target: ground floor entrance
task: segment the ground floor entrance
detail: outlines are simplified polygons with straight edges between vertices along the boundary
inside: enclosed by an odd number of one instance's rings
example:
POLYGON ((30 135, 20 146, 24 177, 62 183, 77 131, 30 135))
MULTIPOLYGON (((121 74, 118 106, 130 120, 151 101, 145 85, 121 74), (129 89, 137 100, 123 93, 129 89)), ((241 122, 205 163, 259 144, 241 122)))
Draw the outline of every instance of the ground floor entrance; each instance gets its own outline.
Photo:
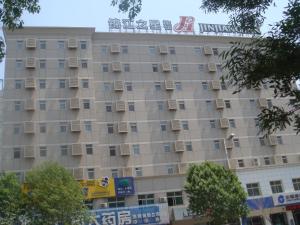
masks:
POLYGON ((289 225, 287 218, 286 213, 277 213, 275 214, 270 214, 271 224, 274 225, 289 225))
POLYGON ((293 214, 295 225, 300 225, 300 208, 299 210, 295 210, 294 209, 293 214))

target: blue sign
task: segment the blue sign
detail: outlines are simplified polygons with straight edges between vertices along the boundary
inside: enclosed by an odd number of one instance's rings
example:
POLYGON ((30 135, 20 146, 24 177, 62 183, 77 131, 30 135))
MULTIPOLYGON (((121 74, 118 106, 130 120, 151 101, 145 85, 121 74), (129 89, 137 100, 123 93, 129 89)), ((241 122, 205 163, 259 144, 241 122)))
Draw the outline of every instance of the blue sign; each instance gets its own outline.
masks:
POLYGON ((253 199, 247 199, 247 204, 249 208, 249 209, 254 210, 259 210, 267 208, 273 208, 274 206, 273 199, 270 195, 270 197, 266 197, 253 199))
POLYGON ((132 207, 112 208, 107 209, 103 209, 92 211, 94 217, 94 221, 90 225, 143 225, 145 224, 150 225, 169 224, 169 217, 168 208, 167 204, 155 204, 153 205, 149 205, 132 207))
POLYGON ((120 178, 115 178, 115 188, 116 196, 123 196, 134 195, 135 193, 134 185, 134 181, 133 177, 124 177, 120 178))

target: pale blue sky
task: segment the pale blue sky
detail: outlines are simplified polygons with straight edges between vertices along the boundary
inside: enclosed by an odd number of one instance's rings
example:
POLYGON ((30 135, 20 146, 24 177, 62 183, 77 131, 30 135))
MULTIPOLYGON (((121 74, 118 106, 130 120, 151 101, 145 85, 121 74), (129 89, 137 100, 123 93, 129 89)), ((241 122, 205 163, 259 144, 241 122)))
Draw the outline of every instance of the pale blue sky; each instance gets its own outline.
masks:
MULTIPOLYGON (((118 13, 118 8, 110 6, 110 0, 40 0, 41 12, 35 15, 24 13, 23 18, 26 26, 74 26, 95 27, 97 31, 108 31, 108 24, 107 22, 110 17, 122 19, 126 18, 126 14, 118 13)), ((141 14, 136 18, 145 20, 154 19, 162 20, 165 19, 171 20, 173 24, 178 22, 179 16, 194 16, 197 23, 215 23, 224 24, 228 22, 228 16, 223 14, 205 14, 201 9, 200 11, 201 0, 186 0, 182 1, 176 0, 143 0, 143 8, 141 14)), ((281 19, 283 7, 287 5, 287 0, 277 0, 276 2, 277 6, 269 9, 266 15, 267 19, 262 31, 267 32, 267 24, 271 24, 281 19)), ((3 77, 4 71, 4 62, 0 66, 0 77, 3 77)))

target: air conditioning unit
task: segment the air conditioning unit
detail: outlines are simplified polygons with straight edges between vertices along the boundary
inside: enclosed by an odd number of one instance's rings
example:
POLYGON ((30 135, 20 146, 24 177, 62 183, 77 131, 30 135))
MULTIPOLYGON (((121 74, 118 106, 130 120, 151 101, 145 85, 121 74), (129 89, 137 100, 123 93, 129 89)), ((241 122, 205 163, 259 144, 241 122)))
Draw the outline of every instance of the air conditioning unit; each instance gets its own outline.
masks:
POLYGON ((161 45, 160 47, 159 45, 159 50, 160 54, 168 54, 168 50, 167 46, 163 45, 161 45))
POLYGON ((80 132, 81 130, 81 125, 80 120, 73 120, 75 121, 71 121, 71 132, 80 132))
POLYGON ((108 208, 108 204, 106 203, 100 203, 99 206, 99 208, 108 208))
POLYGON ((24 158, 35 158, 35 147, 33 146, 25 146, 24 149, 24 158))
POLYGON ((124 85, 122 80, 118 80, 114 81, 114 91, 119 92, 123 91, 124 89, 124 85))
POLYGON ((114 54, 120 53, 120 45, 118 44, 114 44, 112 45, 111 46, 111 53, 114 54))
POLYGON ((25 123, 24 121, 24 133, 27 134, 31 134, 35 133, 35 126, 34 122, 30 121, 26 121, 25 123))
POLYGON ((120 62, 113 62, 112 65, 112 71, 115 72, 121 72, 122 71, 122 67, 120 62))
POLYGON ((120 147, 120 155, 123 156, 130 156, 130 145, 128 144, 121 144, 120 147))
POLYGON ((68 48, 71 49, 76 49, 78 47, 77 43, 77 39, 73 38, 70 38, 68 41, 68 48))
POLYGON ((171 70, 171 65, 169 63, 165 62, 166 63, 162 63, 162 71, 165 72, 170 72, 171 70))
POLYGON ((207 55, 212 55, 213 53, 212 48, 209 46, 204 46, 204 54, 207 55))
POLYGON ((229 128, 229 120, 226 118, 221 118, 220 121, 220 127, 223 129, 229 128))
POLYGON ((168 91, 173 91, 175 87, 174 82, 173 80, 165 80, 165 89, 168 91))
POLYGON ((125 112, 126 110, 126 105, 125 101, 117 101, 116 104, 116 111, 119 112, 125 112))
POLYGON ((76 144, 72 144, 72 156, 79 156, 83 155, 83 149, 81 144, 77 143, 76 144))
POLYGON ((185 146, 183 141, 176 141, 175 144, 175 152, 180 153, 180 152, 184 152, 185 150, 185 146))
POLYGON ((68 60, 69 64, 69 68, 78 68, 78 58, 76 57, 70 57, 68 60))
POLYGON ((220 90, 221 86, 220 81, 213 80, 211 83, 212 85, 212 89, 215 90, 220 90))
POLYGON ((127 177, 130 176, 128 177, 133 176, 133 171, 131 167, 125 167, 127 168, 123 168, 122 171, 122 177, 127 177))
POLYGON ((73 110, 77 109, 80 109, 80 99, 78 98, 71 98, 70 101, 70 109, 75 109, 73 110))
POLYGON ((27 58, 26 59, 26 68, 32 69, 36 67, 36 59, 33 57, 29 57, 27 58))
POLYGON ((72 77, 74 78, 70 78, 69 81, 69 88, 78 88, 79 86, 79 79, 76 77, 72 77))
POLYGON ((28 38, 27 40, 26 38, 26 48, 31 49, 36 48, 36 39, 32 38, 28 38))
POLYGON ((211 72, 216 72, 217 70, 216 64, 214 63, 208 63, 208 71, 211 72))
POLYGON ((84 178, 84 169, 82 168, 73 168, 73 175, 76 181, 77 180, 83 180, 84 178))
POLYGON ((127 133, 128 131, 128 126, 127 122, 119 122, 118 125, 118 132, 121 133, 127 133))
POLYGON ((261 108, 267 108, 268 107, 267 100, 266 98, 260 98, 258 99, 258 103, 260 107, 261 108))
POLYGON ((159 197, 158 201, 160 202, 158 203, 167 203, 168 201, 167 197, 159 197))
POLYGON ((35 89, 35 85, 36 87, 35 83, 35 79, 33 78, 26 78, 25 81, 25 88, 28 89, 35 89))
POLYGON ((216 99, 216 108, 219 109, 223 109, 225 107, 225 103, 223 99, 216 99))
POLYGON ((180 120, 172 120, 171 123, 171 127, 172 131, 180 131, 181 129, 181 127, 180 120))
POLYGON ((185 174, 187 172, 188 168, 188 164, 186 163, 179 163, 178 166, 178 173, 181 174, 185 174))
POLYGON ((35 103, 34 99, 27 99, 25 102, 25 108, 24 106, 25 110, 30 111, 34 111, 35 109, 35 103))
POLYGON ((168 100, 168 109, 174 111, 172 110, 177 110, 177 104, 176 100, 168 100))

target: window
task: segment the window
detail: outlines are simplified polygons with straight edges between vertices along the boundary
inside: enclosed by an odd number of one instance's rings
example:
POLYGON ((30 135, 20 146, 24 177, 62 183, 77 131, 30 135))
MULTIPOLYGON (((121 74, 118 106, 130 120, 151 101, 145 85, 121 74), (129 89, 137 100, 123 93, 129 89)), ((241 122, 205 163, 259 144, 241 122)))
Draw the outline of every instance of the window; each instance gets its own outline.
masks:
POLYGON ((206 105, 208 109, 211 109, 212 107, 212 101, 210 100, 206 100, 206 105))
POLYGON ((292 181, 295 192, 296 191, 300 190, 300 178, 293 178, 292 181))
POLYGON ((260 188, 259 183, 248 183, 247 185, 246 183, 247 192, 249 197, 258 196, 260 195, 260 188))
POLYGON ((83 99, 83 108, 86 109, 90 109, 90 100, 88 99, 83 99))
POLYGON ((111 169, 112 178, 113 177, 115 178, 118 177, 119 174, 118 169, 111 169))
POLYGON ((185 110, 185 105, 184 101, 180 101, 178 102, 179 106, 180 111, 181 110, 185 110))
POLYGON ((235 138, 234 137, 233 142, 235 147, 238 148, 240 147, 240 144, 239 139, 235 138))
POLYGON ((65 88, 66 86, 66 80, 64 79, 59 79, 59 88, 65 88))
POLYGON ((284 192, 283 191, 283 188, 281 180, 277 180, 273 181, 270 181, 270 183, 271 189, 273 194, 280 193, 284 192))
POLYGON ((21 89, 22 87, 22 80, 15 80, 15 89, 21 89))
POLYGON ((60 148, 61 156, 67 156, 68 154, 68 146, 66 145, 61 145, 60 148))
POLYGON ((259 137, 259 141, 261 146, 265 146, 266 145, 264 137, 259 137))
POLYGON ((14 104, 15 111, 21 111, 21 101, 15 101, 14 104))
POLYGON ((128 110, 131 111, 135 111, 135 107, 134 102, 128 102, 128 110))
POLYGON ((42 133, 46 133, 47 132, 46 123, 40 123, 39 126, 39 132, 42 133))
POLYGON ((83 79, 81 80, 82 88, 89 88, 89 80, 87 79, 83 79))
POLYGON ((132 83, 133 82, 125 82, 126 90, 128 91, 132 91, 133 90, 132 83))
POLYGON ((220 150, 220 141, 218 140, 214 140, 214 149, 216 150, 220 150))
POLYGON ((47 147, 45 146, 40 146, 39 151, 40 149, 40 157, 47 157, 47 147))
POLYGON ((101 46, 100 49, 100 51, 102 55, 106 55, 108 51, 108 47, 106 46, 101 46))
POLYGON ((44 100, 40 100, 39 103, 39 108, 41 111, 45 111, 46 109, 46 101, 44 100))
POLYGON ((223 90, 227 90, 227 86, 225 82, 221 82, 221 89, 223 90))
POLYGON ((142 167, 136 167, 135 170, 135 176, 139 177, 143 176, 143 174, 142 167))
POLYGON ((59 100, 59 109, 61 110, 65 110, 67 107, 67 100, 59 100))
POLYGON ((16 44, 16 48, 19 50, 23 49, 24 42, 21 40, 17 40, 16 44))
POLYGON ((198 70, 199 72, 203 72, 204 70, 204 65, 203 64, 199 64, 198 66, 198 70))
POLYGON ((109 152, 110 156, 116 156, 116 146, 109 146, 109 152))
POLYGON ((157 105, 159 111, 163 111, 164 109, 164 102, 163 101, 159 101, 158 100, 157 105))
POLYGON ((231 108, 231 105, 230 100, 226 100, 224 101, 225 103, 225 107, 227 108, 231 108))
POLYGON ((140 145, 138 144, 133 144, 132 147, 134 156, 135 155, 139 155, 140 153, 140 145))
POLYGON ((202 86, 203 90, 208 90, 208 83, 206 82, 202 82, 202 86))
POLYGON ((19 148, 13 148, 13 158, 16 159, 20 159, 21 157, 21 149, 19 148))
POLYGON ((254 118, 254 122, 256 127, 260 126, 259 125, 259 119, 258 118, 254 118))
POLYGON ((110 83, 105 82, 104 85, 104 91, 107 92, 111 91, 112 87, 112 84, 110 83))
POLYGON ((249 101, 251 108, 256 107, 256 103, 254 99, 250 99, 249 101))
POLYGON ((282 136, 277 136, 276 139, 277 139, 277 143, 281 145, 283 144, 282 136))
POLYGON ((203 55, 202 54, 202 51, 200 47, 195 47, 194 50, 195 54, 199 56, 203 55))
POLYGON ((272 108, 273 104, 272 105, 272 100, 271 99, 267 99, 267 102, 268 108, 272 108))
POLYGON ((174 165, 168 165, 166 166, 167 172, 167 174, 170 175, 175 174, 176 169, 174 165))
POLYGON ((178 72, 178 64, 172 64, 172 72, 178 72))
POLYGON ((20 125, 18 124, 14 124, 13 127, 14 125, 13 130, 14 135, 15 134, 19 134, 21 129, 20 125))
POLYGON ((169 47, 169 53, 172 54, 176 54, 176 52, 175 47, 169 47))
POLYGON ((92 130, 92 122, 90 121, 84 121, 84 125, 86 133, 87 132, 91 132, 92 130))
POLYGON ((283 162, 284 164, 288 163, 288 160, 287 156, 281 156, 282 160, 282 164, 283 162))
POLYGON ((39 82, 39 88, 41 89, 45 89, 46 87, 46 80, 44 79, 40 79, 39 82))
POLYGON ((80 48, 84 50, 87 49, 87 42, 85 41, 80 41, 80 48))
POLYGON ((212 48, 213 54, 214 55, 216 56, 219 55, 218 49, 216 48, 212 48))
POLYGON ((114 128, 113 124, 107 124, 107 130, 108 134, 113 134, 114 132, 114 128))
POLYGON ((188 121, 181 121, 182 126, 183 130, 189 130, 189 126, 188 121))
POLYGON ((40 60, 39 61, 39 68, 41 69, 45 69, 46 67, 46 60, 42 59, 40 60))
POLYGON ((182 83, 180 82, 175 82, 175 87, 177 91, 181 91, 182 89, 182 83))
POLYGON ((158 64, 152 64, 152 71, 154 72, 158 72, 158 64))
POLYGON ((143 205, 154 204, 154 194, 145 194, 143 195, 138 195, 138 203, 139 205, 143 205))
POLYGON ((130 126, 131 132, 137 132, 138 131, 137 124, 138 123, 131 123, 129 124, 130 126))
POLYGON ((123 64, 123 68, 124 72, 130 72, 130 64, 123 64))
POLYGON ((242 168, 242 167, 246 166, 244 164, 244 160, 243 159, 239 159, 237 160, 238 164, 238 167, 242 168))
POLYGON ((125 207, 125 197, 112 197, 107 199, 108 201, 108 207, 110 208, 125 207))
POLYGON ((149 48, 149 52, 151 55, 155 55, 156 51, 155 46, 149 46, 148 50, 149 48))
POLYGON ((46 49, 46 41, 45 40, 41 40, 40 42, 39 40, 39 45, 40 49, 46 49))
POLYGON ((169 143, 165 143, 163 144, 164 150, 164 152, 170 152, 171 150, 171 144, 169 143))
POLYGON ((167 192, 167 198, 169 207, 170 206, 182 205, 183 204, 183 200, 182 191, 177 191, 179 192, 167 192))
POLYGON ((105 103, 105 106, 106 112, 112 112, 112 103, 105 103))
POLYGON ((267 165, 271 165, 271 161, 270 157, 264 157, 264 164, 267 165))
POLYGON ((58 49, 64 49, 65 47, 65 41, 58 41, 58 49))
POLYGON ((58 62, 58 68, 60 69, 64 69, 65 67, 65 60, 63 59, 59 59, 58 62))
POLYGON ((208 121, 210 122, 210 127, 212 128, 216 128, 216 122, 217 121, 213 120, 208 121))
POLYGON ((165 121, 161 121, 160 123, 160 127, 161 131, 166 131, 167 129, 167 122, 165 121))
POLYGON ((23 61, 21 60, 16 60, 16 69, 22 69, 23 65, 23 61))
POLYGON ((92 155, 93 153, 93 145, 91 144, 86 144, 85 147, 87 156, 88 155, 92 155))
POLYGON ((81 60, 81 68, 86 69, 88 68, 88 61, 86 60, 81 60))
POLYGON ((95 179, 95 172, 94 168, 88 168, 87 171, 87 176, 89 180, 91 180, 95 179))
POLYGON ((161 83, 159 82, 155 82, 155 89, 156 91, 160 91, 161 89, 161 83))
POLYGON ((109 72, 109 68, 108 64, 103 64, 101 65, 102 69, 102 72, 109 72))
POLYGON ((66 133, 67 131, 68 124, 65 122, 60 122, 59 128, 59 132, 62 133, 66 133))
POLYGON ((121 46, 121 52, 124 54, 128 54, 128 46, 121 46))
POLYGON ((192 144, 192 142, 185 142, 185 147, 186 151, 193 151, 192 144))
POLYGON ((216 64, 217 70, 220 74, 221 73, 223 72, 223 70, 222 65, 218 64, 217 66, 216 64))
POLYGON ((235 128, 236 127, 235 120, 233 119, 229 119, 229 125, 231 128, 235 128))

